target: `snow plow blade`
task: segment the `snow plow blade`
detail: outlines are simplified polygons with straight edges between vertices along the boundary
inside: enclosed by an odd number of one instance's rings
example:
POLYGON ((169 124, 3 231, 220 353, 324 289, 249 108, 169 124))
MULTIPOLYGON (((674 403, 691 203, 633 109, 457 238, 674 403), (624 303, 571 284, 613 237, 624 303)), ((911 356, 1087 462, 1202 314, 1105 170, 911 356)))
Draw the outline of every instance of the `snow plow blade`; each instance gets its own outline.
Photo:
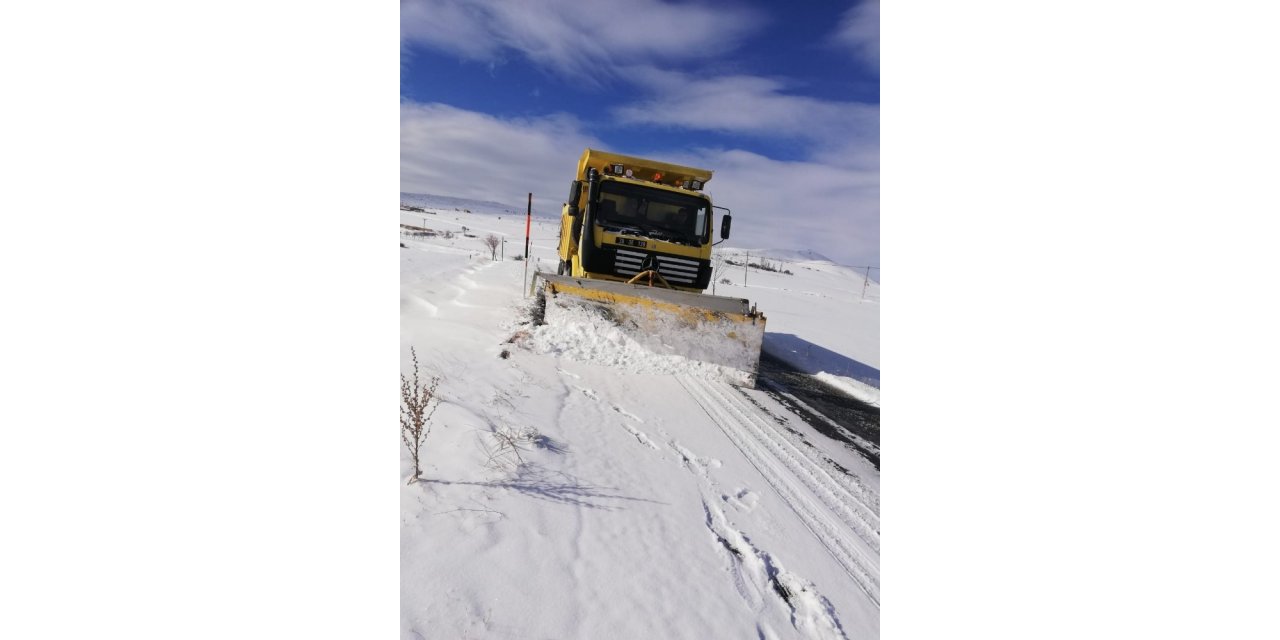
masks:
POLYGON ((754 309, 746 299, 710 295, 630 283, 562 276, 539 273, 545 284, 541 293, 546 299, 545 321, 554 323, 557 310, 574 305, 598 312, 620 327, 631 338, 651 352, 677 356, 718 366, 729 383, 754 388, 765 329, 765 316, 754 309))

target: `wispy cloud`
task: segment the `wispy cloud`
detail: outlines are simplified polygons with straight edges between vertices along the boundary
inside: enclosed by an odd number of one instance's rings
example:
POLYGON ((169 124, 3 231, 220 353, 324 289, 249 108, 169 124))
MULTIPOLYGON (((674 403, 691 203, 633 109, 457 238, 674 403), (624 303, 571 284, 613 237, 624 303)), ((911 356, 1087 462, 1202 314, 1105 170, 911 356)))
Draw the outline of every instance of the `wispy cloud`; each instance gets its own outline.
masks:
POLYGON ((815 161, 781 161, 741 150, 702 150, 682 159, 696 165, 714 169, 715 173, 707 188, 717 204, 731 208, 735 217, 731 243, 737 247, 758 248, 811 249, 846 264, 879 266, 879 174, 877 169, 865 169, 815 161))
MULTIPOLYGON (((673 150, 604 148, 715 169, 715 174, 708 188, 718 204, 732 208, 736 218, 731 245, 754 248, 812 249, 844 263, 879 265, 879 170, 817 159, 803 162, 780 161, 738 149, 673 150)), ((518 205, 527 191, 535 193, 535 208, 542 212, 557 213, 583 148, 605 146, 585 131, 583 123, 564 115, 533 119, 506 119, 443 105, 403 102, 401 109, 401 190, 488 200, 518 205)))
POLYGON ((535 194, 535 206, 545 212, 556 212, 576 168, 577 159, 585 148, 600 145, 599 141, 583 132, 580 124, 571 116, 561 114, 546 117, 505 119, 440 104, 420 104, 406 101, 401 103, 401 190, 518 204, 529 191, 535 194))
POLYGON ((571 77, 585 78, 610 74, 618 65, 639 59, 656 62, 685 62, 709 58, 734 48, 741 39, 763 23, 759 13, 745 8, 697 6, 654 0, 593 0, 588 11, 580 0, 404 0, 401 5, 402 42, 424 45, 474 60, 496 61, 509 51, 517 52, 547 70, 571 77))
POLYGON ((871 67, 878 70, 880 62, 880 25, 879 0, 860 0, 843 14, 833 38, 836 44, 846 47, 871 67))
POLYGON ((417 43, 452 52, 466 59, 491 60, 500 54, 503 45, 488 28, 484 11, 470 3, 445 0, 414 0, 401 2, 401 44, 417 43))
POLYGON ((654 96, 642 102, 613 109, 614 116, 625 123, 704 130, 772 137, 798 138, 808 141, 819 152, 838 142, 842 146, 857 144, 864 154, 878 155, 879 105, 833 101, 786 93, 787 83, 776 79, 744 75, 702 77, 647 67, 632 67, 628 74, 654 96))

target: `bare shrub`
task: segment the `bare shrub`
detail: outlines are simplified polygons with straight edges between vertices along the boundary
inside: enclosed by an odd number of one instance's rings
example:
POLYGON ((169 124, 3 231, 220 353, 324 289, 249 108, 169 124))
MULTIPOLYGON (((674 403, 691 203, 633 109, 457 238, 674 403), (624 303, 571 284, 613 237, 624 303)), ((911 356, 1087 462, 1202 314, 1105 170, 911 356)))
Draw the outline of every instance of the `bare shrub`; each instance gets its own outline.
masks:
POLYGON ((410 484, 420 479, 421 474, 420 463, 420 449, 430 431, 429 419, 440 403, 432 404, 439 381, 439 377, 432 377, 429 383, 421 382, 419 376, 419 365, 415 350, 411 347, 413 366, 413 372, 411 380, 401 373, 401 389, 402 397, 400 411, 400 423, 402 439, 411 456, 414 466, 414 472, 409 481, 410 484))
POLYGON ((502 427, 489 434, 492 441, 487 448, 488 459, 485 465, 496 470, 511 471, 517 470, 526 463, 519 452, 528 451, 530 446, 537 446, 544 438, 532 427, 518 428, 502 427))
POLYGON ((483 239, 483 243, 491 250, 491 260, 496 259, 497 250, 501 243, 501 238, 494 234, 490 234, 483 239))
POLYGON ((780 268, 773 262, 767 259, 762 257, 758 263, 749 263, 748 266, 754 268, 764 271, 779 272, 780 268))

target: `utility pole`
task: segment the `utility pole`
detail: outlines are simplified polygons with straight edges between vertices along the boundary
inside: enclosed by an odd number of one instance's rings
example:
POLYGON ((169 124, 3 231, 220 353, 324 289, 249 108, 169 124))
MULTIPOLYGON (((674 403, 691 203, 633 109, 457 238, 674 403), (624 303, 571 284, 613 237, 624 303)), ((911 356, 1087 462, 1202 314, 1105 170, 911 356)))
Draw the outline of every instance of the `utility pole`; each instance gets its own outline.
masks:
POLYGON ((743 283, 744 289, 747 285, 747 276, 749 261, 749 252, 748 252, 744 261, 744 281, 743 283))
POLYGON ((866 293, 869 283, 869 273, 872 268, 880 269, 877 267, 866 266, 864 275, 864 286, 862 291, 862 295, 861 299, 865 300, 866 293))

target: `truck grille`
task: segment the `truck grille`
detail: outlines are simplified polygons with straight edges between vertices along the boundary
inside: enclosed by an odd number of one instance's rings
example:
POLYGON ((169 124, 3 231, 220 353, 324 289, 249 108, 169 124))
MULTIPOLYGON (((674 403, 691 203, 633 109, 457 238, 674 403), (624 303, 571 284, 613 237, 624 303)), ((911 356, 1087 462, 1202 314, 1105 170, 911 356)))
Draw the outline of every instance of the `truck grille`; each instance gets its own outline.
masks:
POLYGON ((629 278, 642 271, 641 267, 647 257, 652 256, 657 262, 659 274, 669 282, 689 286, 693 286, 698 276, 700 263, 696 260, 630 250, 620 248, 616 250, 614 269, 618 275, 629 278))

